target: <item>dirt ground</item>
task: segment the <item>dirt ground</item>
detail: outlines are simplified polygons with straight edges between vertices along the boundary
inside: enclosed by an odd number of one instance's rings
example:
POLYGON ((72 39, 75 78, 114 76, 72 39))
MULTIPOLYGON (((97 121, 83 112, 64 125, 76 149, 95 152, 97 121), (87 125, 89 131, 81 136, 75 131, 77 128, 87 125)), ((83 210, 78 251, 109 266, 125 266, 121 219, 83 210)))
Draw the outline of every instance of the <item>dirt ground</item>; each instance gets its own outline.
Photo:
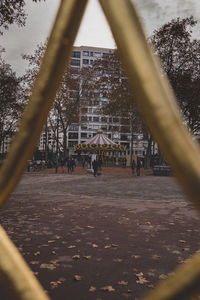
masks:
MULTIPOLYGON (((139 299, 149 291, 154 288, 159 281, 164 279, 180 264, 200 249, 200 220, 196 212, 181 192, 173 177, 164 177, 154 176, 149 172, 142 170, 140 177, 132 176, 130 169, 114 168, 103 168, 102 175, 95 177, 79 166, 73 174, 62 173, 60 169, 57 174, 52 170, 25 173, 20 183, 0 212, 1 223, 52 300, 100 300, 139 299)), ((0 299, 5 300, 12 299, 1 283, 0 288, 0 299)))

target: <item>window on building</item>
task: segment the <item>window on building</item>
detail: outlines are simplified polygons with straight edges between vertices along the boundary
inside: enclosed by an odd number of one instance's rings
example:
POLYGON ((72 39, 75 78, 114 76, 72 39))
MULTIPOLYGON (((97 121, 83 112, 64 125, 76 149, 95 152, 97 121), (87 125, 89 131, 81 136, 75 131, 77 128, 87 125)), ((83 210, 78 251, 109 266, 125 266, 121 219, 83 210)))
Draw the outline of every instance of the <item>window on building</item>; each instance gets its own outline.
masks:
POLYGON ((90 55, 92 58, 93 56, 93 52, 91 50, 90 55))
POLYGON ((87 133, 81 133, 81 138, 87 138, 87 133))
POLYGON ((88 65, 89 63, 89 59, 83 59, 82 62, 84 65, 88 65))
POLYGON ((72 57, 79 58, 81 57, 81 52, 79 51, 73 51, 72 56, 72 57))
POLYGON ((90 65, 92 65, 94 61, 92 60, 90 60, 90 65))
POLYGON ((82 125, 81 128, 81 130, 87 130, 87 126, 86 125, 82 125))
POLYGON ((78 68, 74 67, 72 70, 73 75, 74 74, 78 74, 80 72, 80 68, 78 68))
POLYGON ((119 122, 119 118, 114 117, 113 120, 114 123, 118 123, 119 122))
POLYGON ((70 125, 69 128, 70 131, 78 131, 78 125, 70 125))
POLYGON ((101 104, 103 106, 107 105, 107 101, 102 101, 101 104))
POLYGON ((94 130, 98 130, 99 128, 99 126, 98 125, 94 125, 93 128, 94 130))
POLYGON ((83 51, 83 56, 89 56, 89 51, 83 51))
POLYGON ((81 116, 81 121, 83 122, 87 122, 87 116, 81 116))
POLYGON ((68 138, 71 139, 78 139, 78 133, 70 132, 69 131, 68 138))
POLYGON ((103 98, 107 98, 107 93, 105 91, 102 95, 103 98))
POLYGON ((99 52, 94 52, 93 55, 94 57, 99 58, 101 57, 101 53, 99 52))
POLYGON ((102 55, 104 58, 109 57, 111 57, 111 53, 103 53, 102 55))
POLYGON ((80 60, 78 59, 71 59, 71 65, 74 66, 80 66, 80 60))
POLYGON ((99 122, 99 117, 93 117, 93 122, 99 122))
POLYGON ((99 101, 94 101, 94 106, 98 106, 99 105, 99 101))
POLYGON ((92 117, 88 117, 88 121, 91 122, 92 122, 92 117))
POLYGON ((68 147, 71 148, 73 148, 74 144, 75 145, 79 143, 76 141, 69 141, 68 143, 68 147))
POLYGON ((101 122, 107 123, 105 122, 107 122, 107 118, 105 117, 101 117, 101 122))
POLYGON ((81 113, 84 114, 86 114, 88 111, 88 109, 84 107, 84 108, 81 109, 81 113))

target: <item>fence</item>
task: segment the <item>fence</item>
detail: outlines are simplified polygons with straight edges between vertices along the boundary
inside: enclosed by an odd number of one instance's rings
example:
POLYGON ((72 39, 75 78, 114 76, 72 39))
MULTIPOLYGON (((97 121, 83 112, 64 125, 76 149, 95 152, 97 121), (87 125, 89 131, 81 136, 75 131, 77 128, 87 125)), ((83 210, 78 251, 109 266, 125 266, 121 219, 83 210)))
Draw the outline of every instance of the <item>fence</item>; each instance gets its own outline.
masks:
MULTIPOLYGON (((147 42, 134 6, 130 0, 99 0, 108 21, 117 45, 123 65, 127 73, 136 96, 137 104, 151 132, 172 169, 174 174, 188 197, 197 209, 200 209, 200 156, 198 147, 192 139, 180 119, 172 91, 165 79, 161 77, 159 64, 153 56, 147 42), (184 152, 184 156, 179 154, 184 152)), ((0 171, 0 204, 2 205, 14 188, 25 168, 27 160, 31 157, 52 104, 65 68, 68 64, 74 41, 88 0, 62 0, 48 43, 47 48, 26 109, 17 135, 14 140, 8 156, 0 171)), ((45 300, 49 299, 16 249, 2 228, 0 228, 0 275, 7 285, 12 286, 16 298, 23 300, 45 300)), ((180 267, 173 276, 166 280, 147 296, 144 300, 190 299, 191 295, 197 292, 200 285, 200 256, 196 255, 191 260, 180 267)))

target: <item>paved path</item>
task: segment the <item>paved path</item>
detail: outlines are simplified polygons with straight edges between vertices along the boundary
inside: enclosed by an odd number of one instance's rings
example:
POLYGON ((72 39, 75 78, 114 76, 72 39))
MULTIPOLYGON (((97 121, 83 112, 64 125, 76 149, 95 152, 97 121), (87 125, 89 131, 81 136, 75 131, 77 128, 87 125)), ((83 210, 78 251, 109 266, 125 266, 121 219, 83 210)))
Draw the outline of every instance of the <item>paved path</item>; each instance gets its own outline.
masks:
MULTIPOLYGON (((114 300, 123 299, 138 299, 165 277, 180 263, 200 249, 200 222, 197 213, 187 201, 172 177, 158 177, 150 176, 132 177, 129 170, 122 170, 117 168, 103 170, 102 175, 95 178, 78 168, 73 175, 38 172, 25 174, 16 190, 0 212, 1 223, 4 227, 38 278, 53 300, 71 300, 110 299, 114 300)), ((7 293, 0 287, 1 292, 7 293)), ((1 298, 7 300, 8 296, 1 298)))

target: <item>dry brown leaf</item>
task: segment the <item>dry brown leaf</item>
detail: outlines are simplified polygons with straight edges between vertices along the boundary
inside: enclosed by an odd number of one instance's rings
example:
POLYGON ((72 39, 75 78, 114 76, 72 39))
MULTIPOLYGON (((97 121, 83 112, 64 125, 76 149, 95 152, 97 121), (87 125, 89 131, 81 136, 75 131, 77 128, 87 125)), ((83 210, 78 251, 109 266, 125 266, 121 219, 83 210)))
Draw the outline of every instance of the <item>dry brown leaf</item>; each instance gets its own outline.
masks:
POLYGON ((156 255, 152 255, 152 259, 155 259, 156 260, 160 258, 160 256, 155 254, 156 255))
POLYGON ((89 291, 91 292, 95 292, 96 291, 96 287, 92 286, 90 286, 89 291))
POLYGON ((67 247, 70 249, 75 248, 77 247, 75 245, 71 245, 67 247))
POLYGON ((93 249, 94 248, 97 248, 99 246, 96 244, 92 244, 93 249))
POLYGON ((83 256, 83 258, 87 259, 87 260, 91 259, 92 256, 83 256))
POLYGON ((80 281, 84 278, 82 276, 78 275, 74 275, 75 282, 76 281, 80 281))
POLYGON ((106 249, 111 248, 111 245, 105 245, 104 248, 106 249))
POLYGON ((50 270, 54 270, 56 268, 55 265, 51 264, 46 264, 44 263, 40 265, 40 268, 49 269, 50 270))
POLYGON ((89 225, 85 227, 88 227, 86 228, 94 229, 96 227, 92 226, 89 225))
POLYGON ((124 260, 120 258, 117 258, 112 260, 115 262, 122 262, 124 260))
POLYGON ((80 259, 80 255, 76 254, 78 255, 73 255, 72 258, 75 259, 80 259))
POLYGON ((141 258, 141 256, 139 255, 133 255, 130 257, 137 259, 141 258))
POLYGON ((122 281, 124 280, 120 281, 117 283, 120 285, 128 285, 128 282, 126 281, 122 281))
POLYGON ((116 290, 111 286, 104 286, 106 287, 102 287, 101 290, 110 292, 114 292, 116 290))

